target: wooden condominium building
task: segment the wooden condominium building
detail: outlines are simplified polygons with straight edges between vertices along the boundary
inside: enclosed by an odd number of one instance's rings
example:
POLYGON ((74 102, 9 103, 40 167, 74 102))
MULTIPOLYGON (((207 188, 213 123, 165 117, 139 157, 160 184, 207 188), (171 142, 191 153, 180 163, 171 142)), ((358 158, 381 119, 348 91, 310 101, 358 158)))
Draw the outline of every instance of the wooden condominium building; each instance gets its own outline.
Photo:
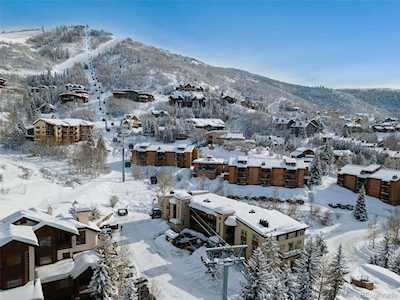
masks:
POLYGON ((379 199, 391 205, 400 205, 400 170, 386 169, 379 165, 373 165, 365 166, 348 164, 341 168, 338 173, 337 184, 353 191, 357 193, 364 184, 366 194, 379 199))
POLYGON ((59 95, 59 99, 62 104, 69 103, 76 103, 83 104, 88 102, 89 100, 89 96, 87 92, 83 91, 69 91, 71 92, 66 92, 62 93, 59 95))
POLYGON ((97 256, 93 250, 97 247, 99 230, 97 226, 88 222, 87 210, 78 211, 76 219, 69 215, 55 217, 49 214, 36 210, 22 210, 12 214, 0 221, 0 260, 5 259, 1 262, 0 275, 0 299, 7 295, 22 295, 10 299, 55 300, 90 299, 88 287, 93 270, 97 262, 97 256))
POLYGON ((242 156, 235 158, 231 158, 228 164, 228 173, 225 178, 232 184, 251 185, 276 186, 280 187, 295 188, 303 187, 307 183, 308 173, 308 167, 303 160, 297 160, 293 158, 276 159, 268 158, 260 158, 242 156))
POLYGON ((175 166, 181 168, 190 168, 193 160, 195 160, 198 156, 198 149, 191 145, 167 145, 163 144, 159 145, 154 145, 147 143, 136 144, 132 152, 132 163, 137 165, 146 166, 175 166))
POLYGON ((180 107, 187 107, 189 108, 198 106, 205 107, 206 105, 206 99, 203 93, 204 92, 194 91, 181 91, 177 90, 172 93, 169 97, 169 105, 180 107))
POLYGON ((136 91, 134 90, 128 89, 124 89, 126 90, 114 90, 112 93, 114 98, 119 99, 128 99, 137 102, 151 102, 155 100, 154 96, 150 94, 136 91))
POLYGON ((51 119, 41 118, 36 120, 33 124, 34 128, 33 129, 34 133, 33 136, 34 141, 43 143, 58 144, 70 144, 90 139, 93 135, 94 127, 94 123, 85 120, 77 119, 51 119))
POLYGON ((219 176, 224 174, 224 173, 227 169, 227 162, 225 159, 219 158, 215 158, 211 156, 207 156, 207 157, 195 159, 192 164, 192 175, 195 177, 206 177, 210 179, 215 179, 219 176))
POLYGON ((308 226, 295 220, 288 216, 276 210, 269 210, 256 206, 251 205, 211 193, 207 191, 194 191, 190 192, 180 191, 174 191, 169 195, 159 200, 159 205, 162 211, 162 218, 168 221, 172 229, 178 232, 186 228, 189 228, 202 233, 209 237, 212 236, 218 236, 227 243, 231 245, 247 245, 246 254, 246 258, 250 257, 254 249, 261 245, 267 237, 275 238, 279 245, 281 257, 287 259, 296 257, 304 246, 305 232, 308 226))

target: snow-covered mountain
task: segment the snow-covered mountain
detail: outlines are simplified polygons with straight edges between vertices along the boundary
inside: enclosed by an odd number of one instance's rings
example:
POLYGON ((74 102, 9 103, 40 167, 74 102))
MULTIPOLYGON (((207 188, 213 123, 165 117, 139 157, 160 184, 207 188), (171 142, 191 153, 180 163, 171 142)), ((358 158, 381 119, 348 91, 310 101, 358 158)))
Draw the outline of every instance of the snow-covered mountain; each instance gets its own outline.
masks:
POLYGON ((0 73, 26 73, 43 72, 48 69, 60 72, 75 62, 83 62, 87 60, 89 55, 94 56, 94 62, 97 67, 99 79, 105 87, 110 89, 125 87, 130 87, 153 92, 164 92, 172 89, 175 85, 183 83, 194 83, 205 87, 212 91, 231 95, 240 99, 247 99, 271 105, 275 103, 286 103, 299 106, 306 110, 312 110, 333 109, 348 113, 355 112, 381 113, 395 115, 400 115, 400 90, 386 90, 382 89, 364 90, 341 90, 322 87, 311 87, 292 84, 275 80, 234 68, 225 68, 212 66, 198 60, 146 45, 130 39, 120 40, 103 31, 90 31, 93 50, 84 52, 84 26, 66 26, 48 30, 32 30, 23 32, 5 33, 0 34, 0 73))

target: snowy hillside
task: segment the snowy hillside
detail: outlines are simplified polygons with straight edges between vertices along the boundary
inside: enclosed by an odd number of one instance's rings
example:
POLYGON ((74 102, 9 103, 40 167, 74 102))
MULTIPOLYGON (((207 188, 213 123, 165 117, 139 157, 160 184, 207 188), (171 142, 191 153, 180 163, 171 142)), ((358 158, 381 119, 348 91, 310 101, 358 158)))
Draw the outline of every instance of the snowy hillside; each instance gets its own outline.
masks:
POLYGON ((95 57, 94 62, 98 68, 99 79, 107 89, 129 87, 160 92, 170 91, 177 83, 190 82, 203 85, 213 91, 230 95, 242 99, 247 99, 269 105, 286 103, 299 106, 306 110, 336 109, 345 112, 361 112, 398 114, 398 111, 393 109, 398 101, 398 92, 394 90, 389 96, 386 90, 336 90, 323 87, 309 87, 285 83, 237 69, 216 67, 208 65, 193 58, 177 55, 164 50, 145 45, 131 39, 121 40, 115 38, 112 34, 99 30, 89 30, 91 45, 86 45, 85 32, 85 26, 67 26, 50 29, 4 32, 0 34, 0 73, 29 74, 45 72, 48 68, 60 73, 75 62, 84 62, 88 60, 89 55, 95 57), (371 97, 380 100, 374 102, 371 97))

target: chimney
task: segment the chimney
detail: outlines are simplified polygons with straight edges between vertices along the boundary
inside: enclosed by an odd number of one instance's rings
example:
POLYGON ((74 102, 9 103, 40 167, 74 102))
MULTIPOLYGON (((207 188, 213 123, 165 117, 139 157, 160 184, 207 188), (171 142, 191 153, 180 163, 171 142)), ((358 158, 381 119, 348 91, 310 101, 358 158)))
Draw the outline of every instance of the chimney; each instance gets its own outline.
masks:
POLYGON ((53 210, 52 206, 49 205, 47 209, 47 214, 52 215, 53 215, 53 210))

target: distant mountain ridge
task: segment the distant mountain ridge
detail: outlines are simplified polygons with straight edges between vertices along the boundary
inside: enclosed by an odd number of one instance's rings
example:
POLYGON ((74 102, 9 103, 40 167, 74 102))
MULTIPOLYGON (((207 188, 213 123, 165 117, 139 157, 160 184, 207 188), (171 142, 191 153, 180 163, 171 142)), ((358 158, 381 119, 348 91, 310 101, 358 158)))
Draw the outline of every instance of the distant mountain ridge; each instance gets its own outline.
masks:
MULTIPOLYGON (((208 87, 212 91, 231 95, 240 99, 246 99, 262 102, 268 106, 272 106, 284 103, 297 106, 310 111, 316 111, 326 109, 337 110, 343 113, 363 112, 384 115, 400 116, 400 90, 378 89, 332 89, 324 87, 311 87, 287 83, 237 69, 211 66, 196 59, 172 53, 168 51, 143 44, 129 39, 117 42, 96 55, 94 61, 98 69, 99 80, 110 89, 125 87, 131 87, 156 92, 166 92, 178 84, 190 82, 208 87)), ((18 73, 18 65, 14 65, 14 71, 9 62, 24 62, 20 68, 21 74, 26 73, 27 65, 35 66, 35 72, 39 67, 47 68, 52 65, 51 61, 34 48, 33 43, 11 43, 3 41, 3 47, 0 33, 0 74, 2 73, 1 66, 7 66, 8 72, 12 71, 18 73)), ((65 47, 65 37, 64 44, 57 42, 59 35, 47 31, 40 40, 37 36, 29 41, 45 41, 46 51, 41 51, 48 56, 53 52, 63 58, 60 48, 65 47)), ((63 29, 66 33, 67 42, 75 40, 70 34, 76 32, 80 41, 82 37, 82 26, 71 26, 63 29)), ((96 32, 96 38, 99 43, 106 42, 108 33, 96 32)), ((70 50, 69 55, 75 55, 70 50)))

